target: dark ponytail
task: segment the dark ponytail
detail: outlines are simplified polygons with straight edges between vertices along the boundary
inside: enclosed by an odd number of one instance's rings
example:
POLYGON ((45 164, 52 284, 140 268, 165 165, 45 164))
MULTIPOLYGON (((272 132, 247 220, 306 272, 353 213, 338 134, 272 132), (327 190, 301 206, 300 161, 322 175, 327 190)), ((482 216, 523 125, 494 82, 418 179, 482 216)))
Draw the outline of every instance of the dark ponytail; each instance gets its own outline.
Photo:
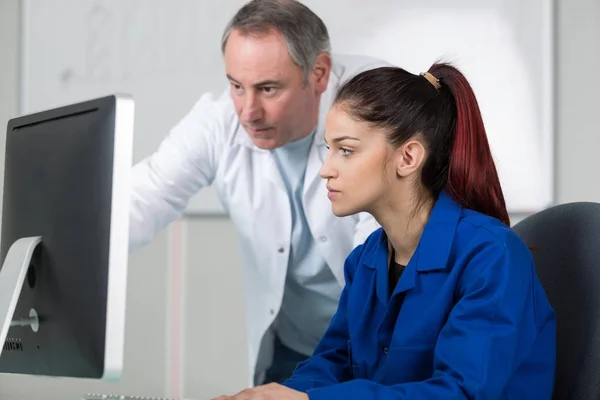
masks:
POLYGON ((451 65, 439 63, 432 66, 428 74, 416 75, 396 67, 383 67, 366 71, 349 80, 339 91, 334 103, 345 105, 344 109, 355 118, 386 130, 388 142, 393 146, 399 146, 418 133, 423 137, 428 154, 422 169, 421 180, 424 187, 436 198, 443 189, 464 207, 496 218, 508 225, 510 223, 500 183, 488 143, 479 107, 472 89, 463 74, 451 65))
POLYGON ((453 66, 446 64, 434 64, 429 71, 434 77, 440 80, 442 88, 446 87, 451 93, 454 100, 456 112, 454 132, 454 141, 450 154, 446 189, 462 206, 497 218, 506 224, 511 225, 506 207, 504 196, 489 145, 486 132, 477 100, 471 86, 463 74, 453 66))

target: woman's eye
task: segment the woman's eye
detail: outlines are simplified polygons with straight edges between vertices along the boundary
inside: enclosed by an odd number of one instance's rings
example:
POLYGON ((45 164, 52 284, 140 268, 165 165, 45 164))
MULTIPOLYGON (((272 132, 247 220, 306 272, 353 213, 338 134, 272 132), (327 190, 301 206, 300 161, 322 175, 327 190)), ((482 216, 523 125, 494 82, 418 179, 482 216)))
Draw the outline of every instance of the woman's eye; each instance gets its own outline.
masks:
POLYGON ((352 154, 352 151, 347 149, 341 148, 341 151, 344 156, 348 156, 352 154))

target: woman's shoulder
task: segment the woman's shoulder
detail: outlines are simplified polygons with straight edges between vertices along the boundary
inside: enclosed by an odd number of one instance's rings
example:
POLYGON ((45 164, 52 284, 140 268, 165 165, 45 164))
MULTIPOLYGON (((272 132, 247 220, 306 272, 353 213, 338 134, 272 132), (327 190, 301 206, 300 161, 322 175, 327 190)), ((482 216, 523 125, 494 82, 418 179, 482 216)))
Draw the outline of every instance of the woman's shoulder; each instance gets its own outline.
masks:
POLYGON ((529 275, 534 265, 531 250, 519 235, 513 229, 497 219, 465 208, 457 225, 454 241, 454 262, 465 268, 469 268, 472 273, 483 273, 493 266, 495 271, 503 270, 506 275, 520 274, 529 275))
POLYGON ((484 245, 497 247, 501 251, 508 250, 529 252, 527 245, 516 232, 510 227, 496 218, 468 209, 463 209, 462 213, 457 226, 456 235, 459 243, 469 242, 475 246, 484 245))

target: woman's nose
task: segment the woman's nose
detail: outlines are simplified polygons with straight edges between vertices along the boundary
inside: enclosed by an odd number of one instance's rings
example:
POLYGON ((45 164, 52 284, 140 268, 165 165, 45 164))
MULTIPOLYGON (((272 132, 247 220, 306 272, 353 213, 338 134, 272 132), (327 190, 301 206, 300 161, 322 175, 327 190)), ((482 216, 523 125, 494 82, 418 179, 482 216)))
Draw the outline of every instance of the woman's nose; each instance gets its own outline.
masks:
POLYGON ((330 154, 329 152, 320 170, 320 177, 324 179, 328 179, 333 178, 337 175, 336 174, 331 162, 330 158, 330 154))

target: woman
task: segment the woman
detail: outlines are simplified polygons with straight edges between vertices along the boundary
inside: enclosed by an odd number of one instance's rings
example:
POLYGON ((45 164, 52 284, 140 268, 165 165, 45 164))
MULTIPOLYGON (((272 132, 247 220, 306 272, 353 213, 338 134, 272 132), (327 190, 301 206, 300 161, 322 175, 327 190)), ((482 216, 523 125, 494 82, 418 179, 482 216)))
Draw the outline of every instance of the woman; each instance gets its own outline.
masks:
POLYGON ((509 225, 508 213, 475 96, 465 77, 449 64, 435 64, 425 74, 413 75, 400 68, 380 68, 359 74, 342 88, 327 119, 326 139, 331 149, 320 173, 327 183, 334 213, 341 217, 365 211, 373 215, 382 226, 350 254, 345 265, 346 283, 337 312, 313 356, 299 365, 291 378, 282 385, 269 385, 242 392, 239 398, 327 399, 551 399, 555 366, 555 315, 538 280, 530 251, 509 225))

